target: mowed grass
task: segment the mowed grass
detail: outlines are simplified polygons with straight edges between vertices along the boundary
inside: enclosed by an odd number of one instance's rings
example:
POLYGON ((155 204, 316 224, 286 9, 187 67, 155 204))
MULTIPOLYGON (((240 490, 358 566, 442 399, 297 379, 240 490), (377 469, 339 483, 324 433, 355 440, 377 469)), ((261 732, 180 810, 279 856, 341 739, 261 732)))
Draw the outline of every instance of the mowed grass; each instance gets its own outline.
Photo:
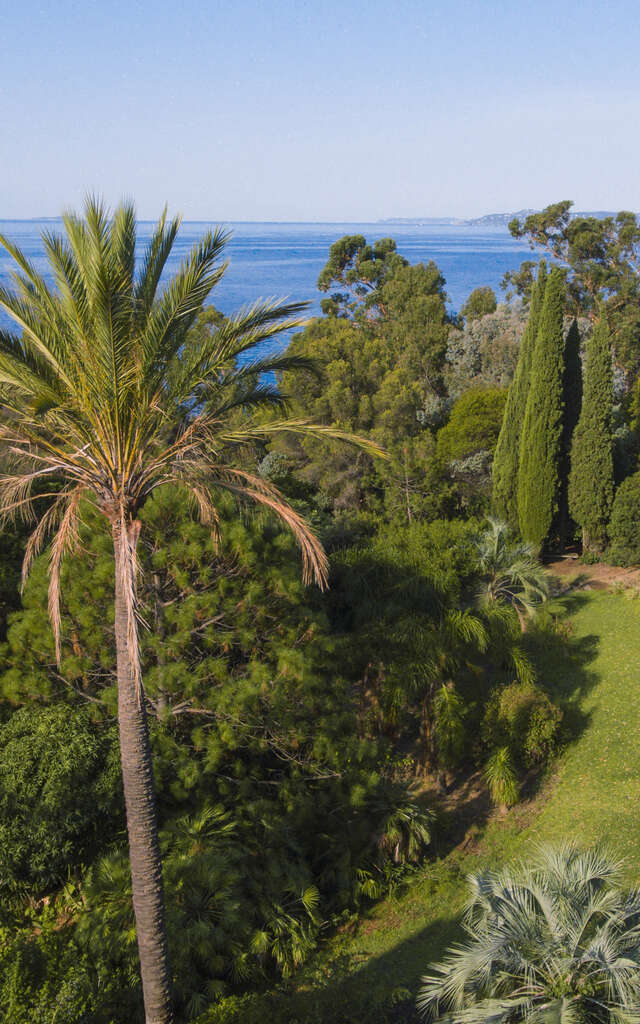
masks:
POLYGON ((640 880, 640 601, 632 597, 634 590, 620 594, 601 592, 593 595, 572 618, 575 634, 581 638, 597 637, 595 656, 589 666, 594 683, 579 703, 586 717, 581 734, 568 748, 561 762, 557 787, 524 837, 523 846, 535 836, 547 842, 570 838, 582 843, 605 842, 613 853, 625 859, 625 875, 631 883, 640 880))
POLYGON ((417 1020, 412 1006, 421 976, 429 962, 440 958, 447 944, 460 938, 459 918, 466 894, 466 873, 525 857, 539 844, 572 839, 582 844, 605 842, 614 854, 625 858, 625 872, 630 882, 640 880, 640 602, 622 594, 599 591, 579 595, 566 601, 566 619, 571 623, 570 658, 560 645, 540 644, 537 652, 542 682, 565 699, 574 710, 576 736, 559 760, 555 774, 544 782, 540 791, 502 818, 492 814, 467 837, 467 841, 423 869, 402 892, 389 897, 366 914, 353 933, 347 931, 332 938, 311 965, 299 975, 287 994, 272 995, 264 1009, 276 1021, 358 1024, 417 1020))

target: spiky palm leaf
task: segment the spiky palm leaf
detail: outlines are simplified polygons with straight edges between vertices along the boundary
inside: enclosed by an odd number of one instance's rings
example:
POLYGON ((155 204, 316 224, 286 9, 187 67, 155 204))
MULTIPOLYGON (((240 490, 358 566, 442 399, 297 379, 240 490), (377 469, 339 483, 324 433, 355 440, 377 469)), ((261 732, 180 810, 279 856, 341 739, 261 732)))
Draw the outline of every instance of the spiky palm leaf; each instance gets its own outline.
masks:
POLYGON ((476 545, 483 582, 478 594, 480 601, 502 603, 514 607, 520 616, 533 617, 540 605, 546 601, 549 595, 549 577, 540 563, 535 550, 530 544, 514 542, 509 526, 497 519, 489 517, 489 527, 477 540, 476 545))
POLYGON ((456 1024, 478 1024, 482 1022, 551 1021, 563 1024, 574 1021, 595 1024, 623 1021, 636 1024, 640 1017, 640 892, 626 892, 618 886, 620 866, 598 850, 582 852, 569 843, 557 849, 541 850, 535 862, 515 873, 499 872, 470 877, 471 892, 464 919, 469 941, 452 949, 424 980, 417 1003, 421 1014, 428 1019, 445 1019, 456 1024))

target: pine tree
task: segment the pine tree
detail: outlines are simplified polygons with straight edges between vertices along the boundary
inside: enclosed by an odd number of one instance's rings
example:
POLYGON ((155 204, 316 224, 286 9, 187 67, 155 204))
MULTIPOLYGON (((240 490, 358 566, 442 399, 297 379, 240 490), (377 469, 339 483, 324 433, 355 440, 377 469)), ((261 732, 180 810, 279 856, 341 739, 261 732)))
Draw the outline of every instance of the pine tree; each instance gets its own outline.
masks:
POLYGON ((518 513, 521 534, 526 541, 541 548, 547 540, 558 513, 561 487, 560 465, 562 452, 564 351, 563 318, 565 291, 564 273, 555 266, 550 272, 546 287, 538 334, 532 358, 530 383, 521 438, 520 461, 518 477, 518 513))
POLYGON ((571 471, 569 481, 569 505, 571 513, 583 532, 583 548, 600 550, 604 546, 613 503, 614 485, 612 411, 613 377, 611 342, 606 321, 602 317, 597 323, 587 347, 587 360, 582 411, 574 436, 571 452, 571 471))
POLYGON ((560 466, 560 485, 559 508, 557 523, 557 531, 560 538, 565 542, 569 540, 573 534, 575 527, 570 514, 568 492, 572 441, 581 411, 583 386, 581 358, 580 354, 581 338, 577 322, 574 318, 567 334, 564 350, 563 399, 564 404, 563 415, 562 450, 560 466))
POLYGON ((498 517, 516 528, 518 523, 517 486, 521 435, 530 380, 531 365, 543 302, 547 276, 546 264, 541 260, 536 281, 533 287, 529 319, 522 338, 518 362, 513 380, 509 390, 505 411, 493 463, 493 504, 498 517))

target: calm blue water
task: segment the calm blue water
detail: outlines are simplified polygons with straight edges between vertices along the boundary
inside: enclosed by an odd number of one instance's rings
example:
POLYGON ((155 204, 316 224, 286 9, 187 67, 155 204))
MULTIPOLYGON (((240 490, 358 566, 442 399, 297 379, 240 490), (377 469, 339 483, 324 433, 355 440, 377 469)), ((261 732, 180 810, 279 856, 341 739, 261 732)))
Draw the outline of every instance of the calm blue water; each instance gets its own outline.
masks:
MULTIPOLYGON (((444 274, 450 307, 457 311, 474 287, 490 284, 499 296, 499 283, 504 273, 531 256, 528 246, 512 238, 505 227, 424 226, 380 224, 258 223, 237 223, 227 225, 233 233, 227 252, 230 262, 228 271, 211 296, 212 303, 227 315, 260 298, 286 298, 311 301, 311 312, 318 312, 321 295, 316 288, 317 276, 327 260, 330 245, 344 234, 364 234, 369 241, 390 235, 396 240, 399 252, 411 262, 434 260, 444 274)), ((56 221, 0 221, 0 232, 19 245, 41 273, 46 274, 47 266, 40 239, 42 229, 57 230, 61 227, 56 221)), ((203 222, 183 223, 168 266, 169 273, 176 270, 185 254, 211 224, 203 222)), ((9 284, 10 257, 0 248, 0 282, 9 284)), ((142 245, 150 236, 153 226, 150 222, 140 222, 138 232, 142 245)))

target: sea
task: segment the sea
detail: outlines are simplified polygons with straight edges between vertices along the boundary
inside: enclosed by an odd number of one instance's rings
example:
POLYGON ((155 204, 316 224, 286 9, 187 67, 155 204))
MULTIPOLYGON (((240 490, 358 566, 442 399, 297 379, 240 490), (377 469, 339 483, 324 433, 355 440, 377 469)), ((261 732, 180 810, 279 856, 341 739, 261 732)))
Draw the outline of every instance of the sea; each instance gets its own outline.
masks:
MULTIPOLYGON (((517 269, 522 261, 532 257, 528 245, 511 237, 505 225, 418 224, 377 222, 369 223, 292 223, 240 222, 221 225, 231 233, 226 252, 229 263, 228 270, 211 295, 210 301, 227 316, 260 299, 282 298, 309 302, 309 315, 319 314, 322 295, 316 288, 318 275, 326 262, 331 244, 345 234, 362 234, 369 242, 389 236, 395 239, 399 252, 412 263, 434 260, 445 277, 449 309, 457 313, 473 288, 490 285, 500 298, 500 283, 506 270, 517 269)), ((47 277, 47 264, 41 240, 42 231, 62 232, 62 223, 54 219, 0 221, 0 232, 19 246, 41 274, 47 277)), ((167 265, 166 277, 175 272, 190 249, 215 222, 183 222, 167 265)), ((0 283, 11 288, 11 258, 4 249, 0 249, 0 283)), ((138 222, 138 235, 141 253, 153 230, 153 222, 138 222)), ((0 326, 8 327, 6 317, 0 313, 0 326)))

